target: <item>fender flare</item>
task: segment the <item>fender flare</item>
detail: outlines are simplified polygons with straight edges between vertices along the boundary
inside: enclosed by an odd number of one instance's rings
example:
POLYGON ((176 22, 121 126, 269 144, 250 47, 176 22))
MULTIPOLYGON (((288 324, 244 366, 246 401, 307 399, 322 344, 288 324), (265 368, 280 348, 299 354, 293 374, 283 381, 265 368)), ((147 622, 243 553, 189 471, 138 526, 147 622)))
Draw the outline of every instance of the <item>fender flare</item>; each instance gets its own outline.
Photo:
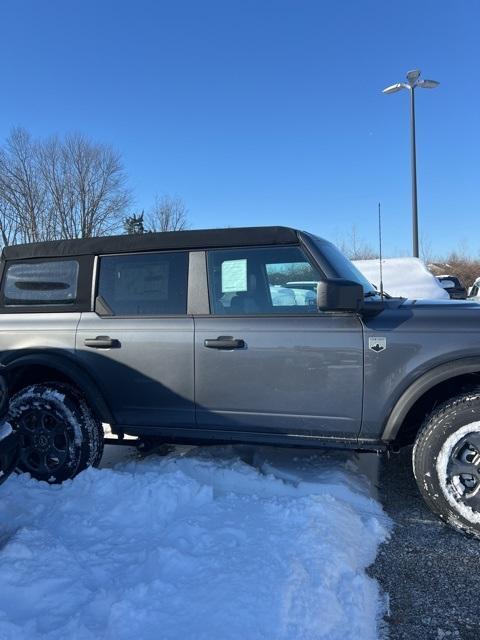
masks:
POLYGON ((110 409, 98 387, 89 374, 81 367, 70 356, 40 352, 36 352, 19 355, 18 352, 12 352, 1 362, 5 367, 5 371, 7 375, 14 372, 18 368, 26 366, 42 365, 58 371, 71 380, 84 394, 87 400, 102 421, 112 425, 116 423, 110 409))
POLYGON ((415 380, 403 393, 397 401, 389 416, 384 428, 382 435, 382 441, 390 442, 395 439, 406 416, 417 400, 421 398, 425 393, 438 384, 465 374, 480 373, 480 357, 469 357, 451 361, 435 367, 425 373, 415 380))

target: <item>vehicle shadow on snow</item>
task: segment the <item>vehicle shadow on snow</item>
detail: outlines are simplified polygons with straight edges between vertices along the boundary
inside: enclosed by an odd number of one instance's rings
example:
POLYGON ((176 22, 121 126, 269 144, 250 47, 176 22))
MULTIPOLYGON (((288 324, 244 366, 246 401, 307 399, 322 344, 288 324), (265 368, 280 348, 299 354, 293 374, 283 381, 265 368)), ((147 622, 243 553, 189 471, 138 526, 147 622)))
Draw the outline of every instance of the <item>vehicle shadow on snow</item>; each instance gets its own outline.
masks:
POLYGON ((352 489, 363 493, 378 501, 378 480, 381 457, 376 454, 357 454, 352 452, 332 449, 316 449, 281 447, 242 444, 197 446, 198 445, 163 445, 144 454, 141 453, 133 446, 106 446, 100 468, 111 468, 118 464, 131 460, 162 458, 168 455, 208 460, 225 461, 237 459, 264 475, 270 475, 289 484, 296 485, 303 482, 314 483, 318 480, 318 472, 326 473, 344 483, 352 480, 352 489))
POLYGON ((381 545, 375 562, 367 572, 377 579, 389 599, 389 610, 386 620, 388 624, 390 640, 439 640, 445 638, 478 639, 480 628, 480 574, 479 570, 480 542, 462 535, 442 523, 429 511, 418 490, 413 475, 411 463, 411 447, 396 455, 383 458, 380 466, 379 483, 380 499, 386 511, 395 523, 390 540, 381 545))

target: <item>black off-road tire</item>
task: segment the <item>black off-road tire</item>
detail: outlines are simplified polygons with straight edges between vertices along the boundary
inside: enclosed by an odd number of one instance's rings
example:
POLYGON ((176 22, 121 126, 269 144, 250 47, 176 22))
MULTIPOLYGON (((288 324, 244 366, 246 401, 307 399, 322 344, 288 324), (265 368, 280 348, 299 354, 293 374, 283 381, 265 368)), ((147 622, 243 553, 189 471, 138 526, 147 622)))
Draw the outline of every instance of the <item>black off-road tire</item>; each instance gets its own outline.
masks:
POLYGON ((417 435, 413 451, 413 470, 419 489, 429 508, 445 522, 463 533, 480 539, 480 390, 466 392, 450 399, 432 412, 417 435))
MULTIPOLYGON (((11 434, 1 438, 0 453, 0 485, 7 479, 14 470, 16 466, 16 462, 18 454, 18 446, 15 434, 12 432, 11 434)), ((2 426, 7 432, 11 425, 0 425, 0 436, 2 431, 2 426)))
POLYGON ((18 435, 19 443, 19 458, 17 470, 30 473, 34 478, 52 483, 58 483, 72 478, 89 466, 98 466, 103 454, 104 438, 102 425, 88 405, 83 395, 75 388, 66 384, 53 382, 32 385, 21 390, 11 398, 8 419, 18 435))
POLYGON ((3 418, 7 410, 8 406, 8 387, 6 382, 4 376, 0 374, 0 418, 3 418))

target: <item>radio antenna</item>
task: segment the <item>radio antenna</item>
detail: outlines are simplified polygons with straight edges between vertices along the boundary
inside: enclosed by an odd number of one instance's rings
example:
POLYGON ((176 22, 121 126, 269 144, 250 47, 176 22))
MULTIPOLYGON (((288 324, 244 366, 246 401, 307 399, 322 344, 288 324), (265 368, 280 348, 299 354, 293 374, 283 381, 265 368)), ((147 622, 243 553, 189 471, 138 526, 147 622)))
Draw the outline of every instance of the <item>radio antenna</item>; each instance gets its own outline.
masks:
POLYGON ((383 302, 384 297, 383 280, 382 249, 382 237, 381 214, 381 204, 379 201, 378 206, 378 225, 379 247, 379 264, 380 286, 380 294, 383 302))

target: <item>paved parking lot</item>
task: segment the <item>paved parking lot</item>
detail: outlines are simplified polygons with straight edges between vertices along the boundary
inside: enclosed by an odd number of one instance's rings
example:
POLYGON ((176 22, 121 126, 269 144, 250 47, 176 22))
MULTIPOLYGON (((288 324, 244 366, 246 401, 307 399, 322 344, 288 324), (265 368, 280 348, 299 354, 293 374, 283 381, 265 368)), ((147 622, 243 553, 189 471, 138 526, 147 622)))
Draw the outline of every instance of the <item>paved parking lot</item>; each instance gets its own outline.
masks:
POLYGON ((411 469, 410 451, 405 451, 388 459, 382 459, 379 472, 379 496, 387 512, 395 522, 395 527, 390 541, 381 546, 376 560, 369 573, 378 580, 385 592, 389 594, 388 637, 392 640, 435 640, 459 638, 463 640, 478 640, 480 636, 480 542, 466 537, 443 525, 426 507, 417 489, 411 469))

